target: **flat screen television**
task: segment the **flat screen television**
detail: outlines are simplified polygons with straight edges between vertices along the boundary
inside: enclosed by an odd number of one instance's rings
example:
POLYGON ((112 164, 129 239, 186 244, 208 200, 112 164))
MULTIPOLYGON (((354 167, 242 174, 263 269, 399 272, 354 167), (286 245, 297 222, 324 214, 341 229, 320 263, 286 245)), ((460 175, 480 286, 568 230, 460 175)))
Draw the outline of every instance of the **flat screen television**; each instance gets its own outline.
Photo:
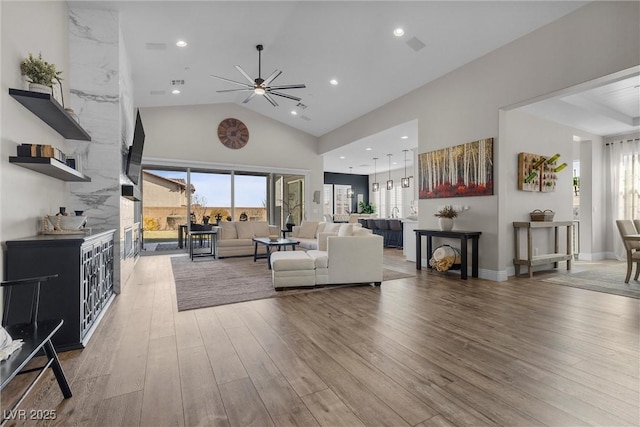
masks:
POLYGON ((139 111, 138 110, 137 114, 133 138, 133 142, 129 149, 127 160, 126 174, 136 186, 139 182, 141 170, 141 163, 145 138, 145 134, 139 111))

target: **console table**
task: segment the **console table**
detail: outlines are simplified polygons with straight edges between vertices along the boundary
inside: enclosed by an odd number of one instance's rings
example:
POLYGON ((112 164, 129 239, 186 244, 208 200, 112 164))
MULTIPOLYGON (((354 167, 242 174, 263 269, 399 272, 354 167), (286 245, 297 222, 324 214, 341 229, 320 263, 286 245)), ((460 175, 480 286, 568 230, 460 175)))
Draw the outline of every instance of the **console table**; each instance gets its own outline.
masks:
POLYGON ((571 260, 573 256, 571 248, 573 221, 527 221, 525 222, 513 222, 514 232, 514 251, 515 255, 513 260, 516 276, 520 275, 520 265, 524 265, 528 266, 528 274, 530 278, 533 276, 533 266, 553 263, 556 269, 559 261, 567 261, 567 270, 571 270, 571 260), (553 253, 537 255, 533 253, 532 230, 539 229, 549 229, 554 228, 554 249, 553 253), (527 256, 523 260, 520 256, 520 229, 523 228, 527 230, 527 256), (559 227, 567 227, 566 234, 566 252, 561 253, 559 250, 559 227))
POLYGON ((416 269, 421 271, 421 263, 422 259, 421 254, 422 251, 421 246, 422 236, 426 236, 427 250, 427 259, 431 258, 433 251, 432 238, 437 237, 456 238, 460 240, 461 244, 460 253, 461 251, 461 279, 467 280, 468 275, 467 271, 468 267, 468 250, 467 245, 469 238, 472 242, 472 277, 478 278, 478 243, 481 232, 475 231, 460 231, 456 230, 448 231, 424 229, 415 229, 416 239, 416 269))
MULTIPOLYGON (((59 331, 51 339, 57 351, 84 348, 114 297, 114 229, 85 234, 69 234, 41 235, 6 241, 6 280, 16 280, 27 277, 53 275, 58 274, 56 278, 51 279, 49 284, 43 284, 40 292, 39 317, 45 319, 63 319, 64 323, 59 331)), ((15 289, 11 297, 11 304, 14 309, 9 314, 8 324, 27 323, 25 316, 29 315, 32 297, 31 292, 15 289)))

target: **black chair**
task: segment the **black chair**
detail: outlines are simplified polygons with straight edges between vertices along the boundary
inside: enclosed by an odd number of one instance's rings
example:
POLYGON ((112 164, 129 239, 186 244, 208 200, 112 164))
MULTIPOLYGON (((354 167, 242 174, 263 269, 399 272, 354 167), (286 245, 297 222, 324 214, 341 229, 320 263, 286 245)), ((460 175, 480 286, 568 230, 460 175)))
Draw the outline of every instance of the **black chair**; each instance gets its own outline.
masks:
POLYGON ((398 248, 403 248, 403 223, 398 219, 392 219, 388 221, 389 225, 389 245, 398 248))
POLYGON ((366 219, 366 228, 370 229, 371 230, 373 234, 380 234, 377 228, 377 224, 375 219, 366 219))
POLYGON ((384 240, 383 239, 384 245, 385 247, 389 246, 389 227, 388 220, 386 219, 377 219, 376 222, 379 233, 376 233, 382 235, 384 240))
MULTIPOLYGON (((53 371, 64 398, 72 398, 72 393, 63 371, 51 340, 54 335, 61 327, 63 323, 63 319, 38 320, 38 313, 40 294, 40 285, 59 275, 53 275, 1 282, 0 286, 5 287, 5 292, 2 325, 14 341, 18 339, 23 340, 22 347, 9 356, 9 358, 0 364, 0 391, 4 389, 15 376, 40 371, 13 406, 12 410, 19 406, 38 381, 45 374, 47 368, 51 367, 53 371), (11 291, 14 286, 28 286, 31 285, 33 289, 28 323, 23 323, 7 325, 11 303, 11 291), (23 369, 42 349, 47 357, 47 361, 44 366, 27 369, 23 369)), ((13 412, 7 408, 3 408, 2 425, 6 422, 13 412)))

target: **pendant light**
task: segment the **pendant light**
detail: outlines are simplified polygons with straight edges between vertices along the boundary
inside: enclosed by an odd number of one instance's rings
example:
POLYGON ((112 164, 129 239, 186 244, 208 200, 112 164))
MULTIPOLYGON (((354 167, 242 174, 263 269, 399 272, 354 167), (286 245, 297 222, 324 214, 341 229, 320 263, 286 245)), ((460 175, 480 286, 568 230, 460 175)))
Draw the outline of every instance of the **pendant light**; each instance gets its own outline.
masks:
MULTIPOLYGON (((349 189, 347 191, 347 197, 352 199, 354 196, 354 192, 352 188, 353 187, 349 187, 349 189)), ((352 174, 351 169, 352 171, 352 167, 349 167, 349 173, 352 174)))
POLYGON ((389 179, 387 180, 386 187, 387 190, 392 190, 393 188, 393 181, 390 176, 391 166, 391 158, 392 154, 387 154, 389 161, 389 169, 388 173, 389 179))
POLYGON ((375 192, 379 191, 379 184, 377 181, 377 175, 376 162, 378 158, 376 157, 377 158, 373 158, 374 162, 374 181, 372 184, 372 191, 375 192))
POLYGON ((407 161, 407 151, 409 151, 405 149, 404 151, 403 149, 404 155, 404 176, 401 180, 401 187, 404 188, 409 188, 410 186, 410 180, 408 176, 407 175, 406 169, 407 161))

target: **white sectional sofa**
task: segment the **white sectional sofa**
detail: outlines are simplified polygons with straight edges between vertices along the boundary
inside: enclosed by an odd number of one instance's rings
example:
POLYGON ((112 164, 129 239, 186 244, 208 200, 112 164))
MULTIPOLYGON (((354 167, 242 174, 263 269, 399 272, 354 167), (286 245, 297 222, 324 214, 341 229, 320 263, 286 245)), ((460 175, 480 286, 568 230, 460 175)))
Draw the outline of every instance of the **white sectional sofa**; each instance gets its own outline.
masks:
MULTIPOLYGON (((320 221, 311 221, 305 220, 298 226, 294 226, 290 238, 300 242, 299 247, 306 250, 318 250, 316 249, 326 250, 326 247, 322 248, 319 247, 319 241, 326 242, 326 237, 330 235, 338 235, 340 228, 343 224, 320 221)), ((355 223, 357 224, 351 224, 359 228, 362 225, 355 223)))
MULTIPOLYGON (((278 226, 270 225, 265 221, 242 221, 238 222, 221 222, 219 226, 217 238, 217 253, 218 257, 245 256, 254 254, 254 242, 251 240, 255 237, 268 237, 271 235, 280 236, 280 230, 278 226)), ((260 255, 266 253, 266 247, 263 245, 258 245, 258 251, 260 255)))
POLYGON ((383 240, 382 236, 371 234, 370 230, 359 227, 355 224, 342 224, 338 233, 321 233, 318 242, 319 247, 326 250, 319 250, 313 249, 306 252, 299 251, 293 252, 277 252, 271 254, 272 278, 274 289, 279 290, 294 287, 309 287, 335 284, 368 283, 381 284, 383 272, 383 240), (309 279, 313 274, 314 280, 309 279))

